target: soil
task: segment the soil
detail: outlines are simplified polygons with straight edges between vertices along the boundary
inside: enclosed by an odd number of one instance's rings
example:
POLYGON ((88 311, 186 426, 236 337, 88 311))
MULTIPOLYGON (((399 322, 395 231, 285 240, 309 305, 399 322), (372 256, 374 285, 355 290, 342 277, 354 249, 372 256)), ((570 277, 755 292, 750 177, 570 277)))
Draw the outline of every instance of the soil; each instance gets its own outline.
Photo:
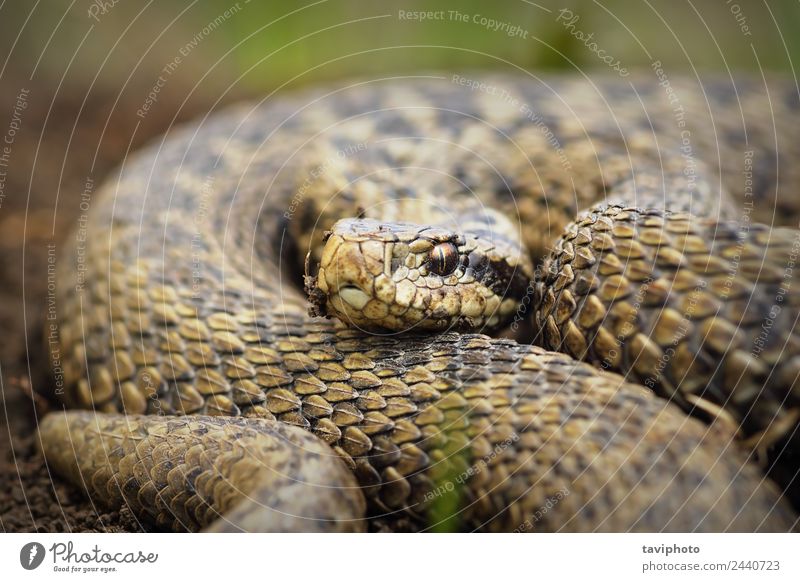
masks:
POLYGON ((208 102, 201 99, 182 105, 183 94, 163 95, 144 120, 135 115, 142 97, 137 93, 119 97, 115 93, 62 87, 57 93, 54 85, 38 86, 20 74, 16 85, 13 78, 4 77, 4 88, 0 95, 0 134, 5 134, 14 119, 16 128, 5 166, 1 167, 0 214, 0 325, 4 340, 0 348, 0 532, 136 532, 145 529, 128 511, 110 512, 92 505, 81 492, 49 473, 35 442, 36 418, 52 405, 47 398, 51 385, 42 333, 46 303, 48 245, 58 245, 68 235, 79 215, 79 198, 89 175, 97 186, 126 155, 173 124, 206 112, 208 102))

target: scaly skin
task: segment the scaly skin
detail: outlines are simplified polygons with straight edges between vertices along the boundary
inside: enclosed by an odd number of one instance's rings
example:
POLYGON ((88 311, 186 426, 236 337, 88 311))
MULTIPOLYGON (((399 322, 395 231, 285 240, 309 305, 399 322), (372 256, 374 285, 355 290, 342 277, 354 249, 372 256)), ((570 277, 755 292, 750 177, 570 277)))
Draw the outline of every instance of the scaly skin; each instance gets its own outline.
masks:
POLYGON ((202 416, 170 417, 103 415, 82 412, 48 415, 41 424, 40 432, 47 457, 56 470, 85 485, 91 497, 117 507, 125 502, 136 515, 155 524, 159 528, 178 531, 206 528, 210 531, 260 531, 268 522, 270 531, 361 531, 364 527, 364 499, 352 474, 335 457, 331 449, 307 432, 283 423, 250 419, 202 416), (68 442, 74 450, 74 458, 57 450, 68 442))
MULTIPOLYGON (((474 334, 371 335, 308 314, 299 276, 307 250, 315 261, 323 255, 323 234, 337 219, 358 216, 441 223, 442 209, 458 211, 480 199, 508 215, 535 261, 578 211, 604 196, 624 202, 633 195, 649 206, 708 214, 733 211, 727 192, 713 196, 718 161, 735 165, 733 156, 711 157, 714 136, 693 127, 700 176, 691 189, 680 184, 680 132, 657 84, 641 81, 638 94, 619 94, 619 79, 600 84, 620 113, 617 119, 587 97, 592 89, 583 81, 557 77, 550 88, 528 78, 487 78, 533 106, 560 143, 556 152, 541 127, 520 106, 442 79, 388 81, 327 93, 314 91, 255 107, 241 106, 180 131, 133 158, 93 201, 86 242, 80 235, 59 263, 58 340, 64 402, 68 407, 97 409, 97 422, 76 411, 46 422, 41 431, 46 459, 67 477, 92 476, 87 492, 97 501, 117 505, 127 498, 136 513, 160 526, 194 529, 208 525, 207 515, 221 514, 241 529, 355 529, 361 494, 371 529, 604 530, 788 530, 796 519, 775 485, 763 477, 723 422, 708 427, 624 378, 538 347, 474 334), (162 464, 193 467, 197 442, 180 438, 193 426, 217 425, 209 416, 244 417, 264 425, 262 438, 275 445, 276 422, 306 429, 318 440, 314 447, 277 443, 274 462, 265 444, 264 471, 282 465, 301 486, 319 486, 322 468, 304 473, 305 464, 326 462, 333 493, 310 498, 270 491, 245 512, 226 496, 243 479, 256 489, 273 478, 236 467, 227 430, 210 430, 202 446, 208 450, 207 479, 230 479, 232 486, 218 490, 183 476, 149 461, 158 449, 162 464), (322 516, 319 526, 275 517, 284 515, 322 516), (641 99, 660 113, 656 117, 637 111, 641 99), (660 176, 670 184, 667 199, 658 197, 660 176), (349 488, 346 468, 355 476, 362 489, 349 488), (199 520, 193 508, 210 506, 199 520), (151 445, 131 448, 138 437, 151 445), (165 492, 151 505, 154 489, 165 492), (150 435, 171 445, 159 448, 150 435)), ((770 149, 758 85, 745 84, 739 95, 755 122, 749 132, 752 148, 770 149)), ((734 150, 744 143, 735 129, 735 105, 725 91, 711 87, 708 93, 727 133, 723 146, 734 150)), ((685 106, 702 118, 703 95, 687 82, 679 82, 685 106)), ((791 133, 789 89, 774 86, 788 96, 780 102, 780 144, 791 133)), ((760 185, 777 183, 773 164, 758 164, 760 185)), ((726 185, 736 181, 722 171, 726 185)))
POLYGON ((794 263, 800 251, 800 231, 785 228, 769 229, 763 225, 699 219, 686 214, 647 213, 628 208, 603 206, 587 213, 569 227, 545 263, 535 298, 536 321, 546 347, 562 350, 602 368, 619 371, 690 410, 694 409, 727 419, 740 428, 749 445, 764 450, 794 434, 800 415, 800 330, 797 325, 800 300, 794 292, 800 282, 794 263))

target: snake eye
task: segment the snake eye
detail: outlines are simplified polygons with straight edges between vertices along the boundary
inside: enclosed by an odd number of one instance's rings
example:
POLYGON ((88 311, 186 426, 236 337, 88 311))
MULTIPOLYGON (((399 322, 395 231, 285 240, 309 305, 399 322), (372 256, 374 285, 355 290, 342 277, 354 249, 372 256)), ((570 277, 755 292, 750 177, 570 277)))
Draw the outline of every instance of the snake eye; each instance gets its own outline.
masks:
POLYGON ((435 246, 430 252, 428 262, 429 269, 433 273, 442 276, 448 275, 455 271, 459 263, 459 256, 458 251, 455 245, 451 243, 442 243, 435 246))

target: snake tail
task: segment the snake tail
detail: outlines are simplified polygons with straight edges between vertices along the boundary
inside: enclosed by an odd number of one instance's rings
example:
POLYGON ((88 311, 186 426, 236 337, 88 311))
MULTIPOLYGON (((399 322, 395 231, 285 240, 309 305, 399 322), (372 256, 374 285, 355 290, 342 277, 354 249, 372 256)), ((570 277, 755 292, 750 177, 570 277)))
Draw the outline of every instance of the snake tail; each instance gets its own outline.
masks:
POLYGON ((40 440, 45 458, 51 467, 85 490, 91 499, 113 509, 127 505, 137 517, 162 530, 183 531, 268 531, 347 532, 363 530, 364 498, 352 474, 326 444, 301 429, 275 421, 205 416, 142 416, 69 411, 47 415, 40 424, 40 440))

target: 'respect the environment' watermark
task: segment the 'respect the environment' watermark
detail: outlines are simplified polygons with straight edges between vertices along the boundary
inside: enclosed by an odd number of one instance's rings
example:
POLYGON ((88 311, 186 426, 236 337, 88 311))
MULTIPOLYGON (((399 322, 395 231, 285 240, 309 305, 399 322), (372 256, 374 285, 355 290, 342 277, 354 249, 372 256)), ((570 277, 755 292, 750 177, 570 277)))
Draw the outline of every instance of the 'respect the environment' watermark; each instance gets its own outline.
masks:
POLYGON ((62 360, 59 328, 58 323, 56 273, 56 247, 55 243, 48 243, 47 248, 47 289, 45 317, 47 322, 46 333, 46 339, 54 385, 54 392, 57 397, 64 394, 64 372, 62 360))
POLYGON ((556 153, 563 168, 568 171, 572 168, 571 162, 560 141, 543 116, 528 103, 512 94, 507 88, 456 74, 452 74, 451 82, 460 86, 464 87, 473 92, 481 92, 498 98, 507 105, 518 110, 524 117, 539 129, 543 137, 556 153))
POLYGON ((158 101, 162 89, 166 86, 169 79, 178 69, 185 58, 225 22, 242 10, 242 4, 247 4, 252 0, 245 0, 241 2, 237 2, 210 21, 179 49, 177 54, 162 68, 158 77, 151 87, 142 105, 136 112, 137 117, 144 119, 152 108, 158 101))
POLYGON ((210 201, 214 193, 215 175, 208 174, 200 189, 200 194, 196 210, 193 217, 194 231, 190 240, 191 254, 192 299, 200 299, 203 289, 205 256, 207 244, 204 240, 203 234, 204 230, 203 226, 207 219, 210 208, 210 201))

